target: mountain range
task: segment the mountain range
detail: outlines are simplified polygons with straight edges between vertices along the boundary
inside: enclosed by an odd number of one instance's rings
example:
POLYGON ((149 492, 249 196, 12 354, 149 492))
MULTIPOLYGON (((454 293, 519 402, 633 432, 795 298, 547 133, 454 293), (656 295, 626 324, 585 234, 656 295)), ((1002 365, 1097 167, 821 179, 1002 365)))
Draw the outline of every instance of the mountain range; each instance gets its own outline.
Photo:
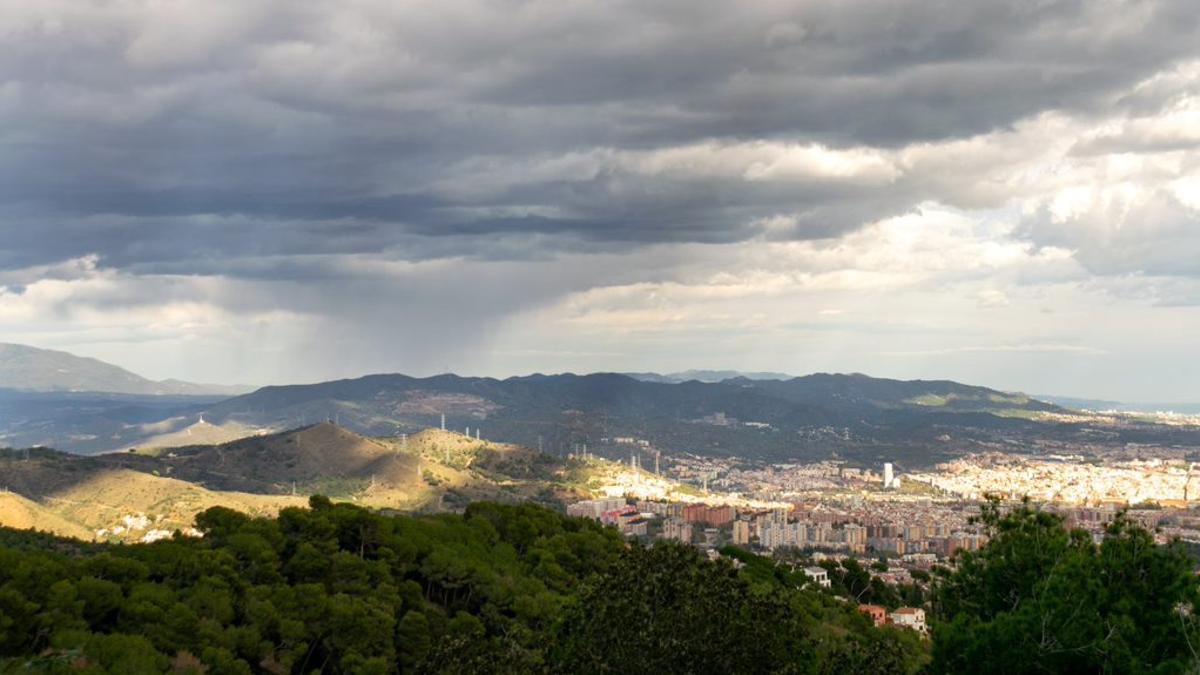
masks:
POLYGON ((231 396, 251 391, 253 386, 198 384, 171 379, 156 381, 145 378, 127 370, 94 358, 80 357, 67 352, 43 349, 18 344, 0 343, 0 388, 30 392, 98 392, 133 395, 208 396, 231 396))
POLYGON ((329 421, 364 435, 383 437, 441 427, 475 434, 560 456, 584 446, 604 457, 623 457, 632 445, 650 451, 783 462, 820 460, 836 457, 863 464, 895 461, 913 468, 981 451, 1084 454, 1133 453, 1146 448, 1184 456, 1200 449, 1200 420, 1164 420, 1148 414, 1085 412, 1022 394, 940 380, 892 380, 857 374, 816 374, 793 378, 781 373, 737 373, 733 371, 688 371, 663 375, 648 373, 539 374, 501 379, 444 375, 422 378, 385 374, 306 385, 269 386, 234 397, 128 393, 141 378, 117 367, 56 352, 8 347, 6 388, 0 388, 0 446, 48 446, 79 454, 217 443, 329 421), (108 387, 108 392, 63 391, 81 387, 108 387), (25 373, 18 382, 25 390, 14 388, 13 372, 25 373))
POLYGON ((730 379, 743 378, 753 380, 784 380, 791 379, 795 376, 777 372, 753 372, 730 370, 714 370, 692 369, 684 371, 665 374, 646 372, 633 372, 624 374, 641 381, 667 383, 680 383, 690 381, 695 381, 715 383, 730 379))
POLYGON ((1169 425, 1135 417, 1082 413, 1022 395, 947 381, 900 381, 856 375, 818 374, 784 380, 729 379, 718 382, 648 382, 618 373, 538 375, 500 379, 443 375, 425 378, 383 374, 311 385, 269 387, 215 404, 205 413, 215 422, 278 428, 327 418, 372 435, 391 434, 445 424, 454 429, 483 429, 488 437, 563 454, 584 444, 608 456, 621 456, 625 444, 645 445, 660 451, 776 461, 817 460, 838 457, 864 463, 900 461, 916 467, 978 451, 997 450, 1028 452, 1122 451, 1132 445, 1188 449, 1200 448, 1200 426, 1169 425))

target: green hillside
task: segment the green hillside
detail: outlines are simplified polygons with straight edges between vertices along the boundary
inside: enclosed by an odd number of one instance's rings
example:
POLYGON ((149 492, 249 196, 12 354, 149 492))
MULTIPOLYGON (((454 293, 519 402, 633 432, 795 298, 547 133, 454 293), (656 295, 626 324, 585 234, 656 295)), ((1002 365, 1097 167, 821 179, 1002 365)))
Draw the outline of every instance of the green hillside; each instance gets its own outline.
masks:
POLYGON ((121 673, 184 672, 248 673, 535 672, 794 672, 797 667, 818 672, 912 672, 926 652, 914 635, 874 628, 850 606, 830 595, 742 577, 727 561, 710 562, 693 549, 681 546, 627 547, 614 530, 530 505, 473 504, 462 516, 383 517, 354 506, 313 497, 310 509, 286 508, 277 519, 253 519, 227 509, 210 509, 196 520, 205 536, 123 547, 61 546, 55 539, 9 531, 0 535, 0 660, 0 671, 19 669, 121 673))
POLYGON ((983 513, 993 539, 982 550, 959 557, 956 570, 935 569, 932 600, 923 604, 932 621, 932 639, 893 625, 876 627, 855 608, 862 599, 893 605, 857 565, 826 562, 834 587, 816 590, 791 566, 732 549, 715 561, 682 544, 628 545, 614 530, 532 505, 472 504, 462 515, 386 516, 317 496, 305 507, 286 507, 274 518, 250 517, 226 508, 209 508, 195 522, 204 535, 125 546, 86 544, 37 533, 0 529, 0 672, 175 673, 637 673, 1182 673, 1196 670, 1200 589, 1187 555, 1177 546, 1156 546, 1150 533, 1118 518, 1099 546, 1083 531, 1067 531, 1057 516, 1021 508, 1003 515, 995 505, 983 513))

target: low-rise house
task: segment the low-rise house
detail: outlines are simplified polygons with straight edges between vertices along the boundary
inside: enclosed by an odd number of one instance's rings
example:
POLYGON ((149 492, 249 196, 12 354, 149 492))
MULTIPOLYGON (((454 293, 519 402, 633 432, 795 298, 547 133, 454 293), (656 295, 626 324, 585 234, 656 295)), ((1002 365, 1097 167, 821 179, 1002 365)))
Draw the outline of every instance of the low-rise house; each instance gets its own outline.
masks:
POLYGON ((869 616, 877 628, 886 624, 888 619, 886 608, 879 605, 863 604, 858 606, 858 611, 869 616))
POLYGON ((901 607, 891 613, 890 618, 893 624, 915 630, 923 634, 927 632, 927 627, 925 619, 925 614, 924 609, 908 607, 901 607))

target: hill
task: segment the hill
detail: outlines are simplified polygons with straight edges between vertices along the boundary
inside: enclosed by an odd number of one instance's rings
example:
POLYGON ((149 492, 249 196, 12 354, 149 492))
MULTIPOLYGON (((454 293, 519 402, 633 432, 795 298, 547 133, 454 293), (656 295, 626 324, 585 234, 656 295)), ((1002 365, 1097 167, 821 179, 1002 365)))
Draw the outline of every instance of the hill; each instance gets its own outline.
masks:
POLYGON ((21 391, 50 392, 98 392, 139 395, 197 396, 207 395, 232 396, 250 391, 250 387, 190 383, 173 379, 153 381, 114 365, 92 358, 76 356, 67 352, 35 348, 30 346, 0 342, 0 387, 21 391))
POLYGON ((272 515, 285 506, 299 504, 311 494, 324 494, 374 507, 411 511, 453 511, 479 499, 557 503, 589 495, 588 486, 613 473, 614 467, 603 461, 569 462, 525 448, 475 439, 457 433, 431 429, 406 438, 367 438, 328 422, 279 433, 252 437, 221 444, 188 446, 155 453, 129 452, 82 456, 42 448, 0 451, 0 490, 11 491, 13 503, 0 513, 0 524, 20 528, 41 520, 54 525, 51 531, 68 536, 136 541, 155 531, 157 536, 190 526, 195 515, 212 506, 225 506, 257 515, 272 515))
POLYGON ((34 449, 28 451, 0 450, 0 486, 9 500, 0 512, 0 525, 21 528, 32 526, 66 536, 137 541, 155 530, 162 537, 177 529, 190 528, 197 513, 214 506, 227 506, 258 515, 272 515, 285 506, 302 504, 305 498, 282 494, 255 494, 226 490, 214 490, 199 484, 162 475, 169 469, 158 458, 123 454, 86 457, 45 449, 34 449))
POLYGON ((154 435, 140 439, 136 443, 119 449, 126 450, 134 449, 140 452, 155 454, 172 448, 195 445, 213 445, 264 434, 263 430, 233 422, 217 425, 207 422, 201 414, 195 422, 179 428, 179 424, 186 424, 187 418, 172 418, 152 425, 142 425, 141 430, 147 432, 162 431, 154 435))
POLYGON ((211 490, 189 482, 129 469, 111 469, 98 472, 66 489, 44 496, 42 502, 58 516, 87 528, 88 532, 102 539, 111 537, 124 540, 137 540, 165 536, 176 530, 187 530, 193 526, 196 514, 216 506, 235 508, 255 516, 270 516, 287 506, 298 506, 305 503, 305 498, 285 495, 263 495, 211 490))
POLYGON ((50 533, 60 536, 87 540, 93 538, 93 532, 82 525, 65 518, 46 507, 20 495, 10 492, 0 492, 0 527, 22 530, 36 530, 50 533))
POLYGON ((819 374, 783 380, 728 379, 718 382, 647 382, 623 375, 601 373, 588 375, 536 375, 498 380, 447 375, 425 378, 383 374, 311 385, 266 388, 213 405, 206 414, 213 420, 276 427, 294 426, 302 420, 336 418, 353 430, 374 435, 387 435, 439 425, 443 414, 450 428, 480 430, 486 438, 564 455, 581 444, 612 457, 625 455, 620 443, 641 440, 660 450, 778 461, 823 459, 835 456, 866 463, 896 460, 911 466, 925 465, 975 451, 1002 450, 1031 452, 1125 448, 1129 443, 1200 449, 1200 426, 1156 424, 1152 421, 1087 415, 1023 395, 947 381, 901 381, 857 375, 819 374))
POLYGON ((424 488, 417 458, 330 423, 319 424, 275 434, 249 437, 222 444, 177 447, 159 457, 165 474, 218 489, 273 494, 289 492, 294 488, 305 493, 316 492, 339 494, 349 493, 372 486, 392 489, 418 491, 424 488))

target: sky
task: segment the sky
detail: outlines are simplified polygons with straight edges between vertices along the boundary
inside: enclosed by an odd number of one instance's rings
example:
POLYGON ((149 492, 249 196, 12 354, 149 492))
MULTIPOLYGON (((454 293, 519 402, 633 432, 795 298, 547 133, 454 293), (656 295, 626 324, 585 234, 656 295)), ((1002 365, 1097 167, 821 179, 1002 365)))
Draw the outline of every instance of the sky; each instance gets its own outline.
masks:
POLYGON ((505 375, 535 372, 652 371, 716 368, 952 379, 1010 390, 1134 401, 1200 401, 1200 9, 1193 0, 634 1, 380 0, 0 0, 0 339, 99 357, 153 378, 248 384, 307 382, 379 372, 505 375))

